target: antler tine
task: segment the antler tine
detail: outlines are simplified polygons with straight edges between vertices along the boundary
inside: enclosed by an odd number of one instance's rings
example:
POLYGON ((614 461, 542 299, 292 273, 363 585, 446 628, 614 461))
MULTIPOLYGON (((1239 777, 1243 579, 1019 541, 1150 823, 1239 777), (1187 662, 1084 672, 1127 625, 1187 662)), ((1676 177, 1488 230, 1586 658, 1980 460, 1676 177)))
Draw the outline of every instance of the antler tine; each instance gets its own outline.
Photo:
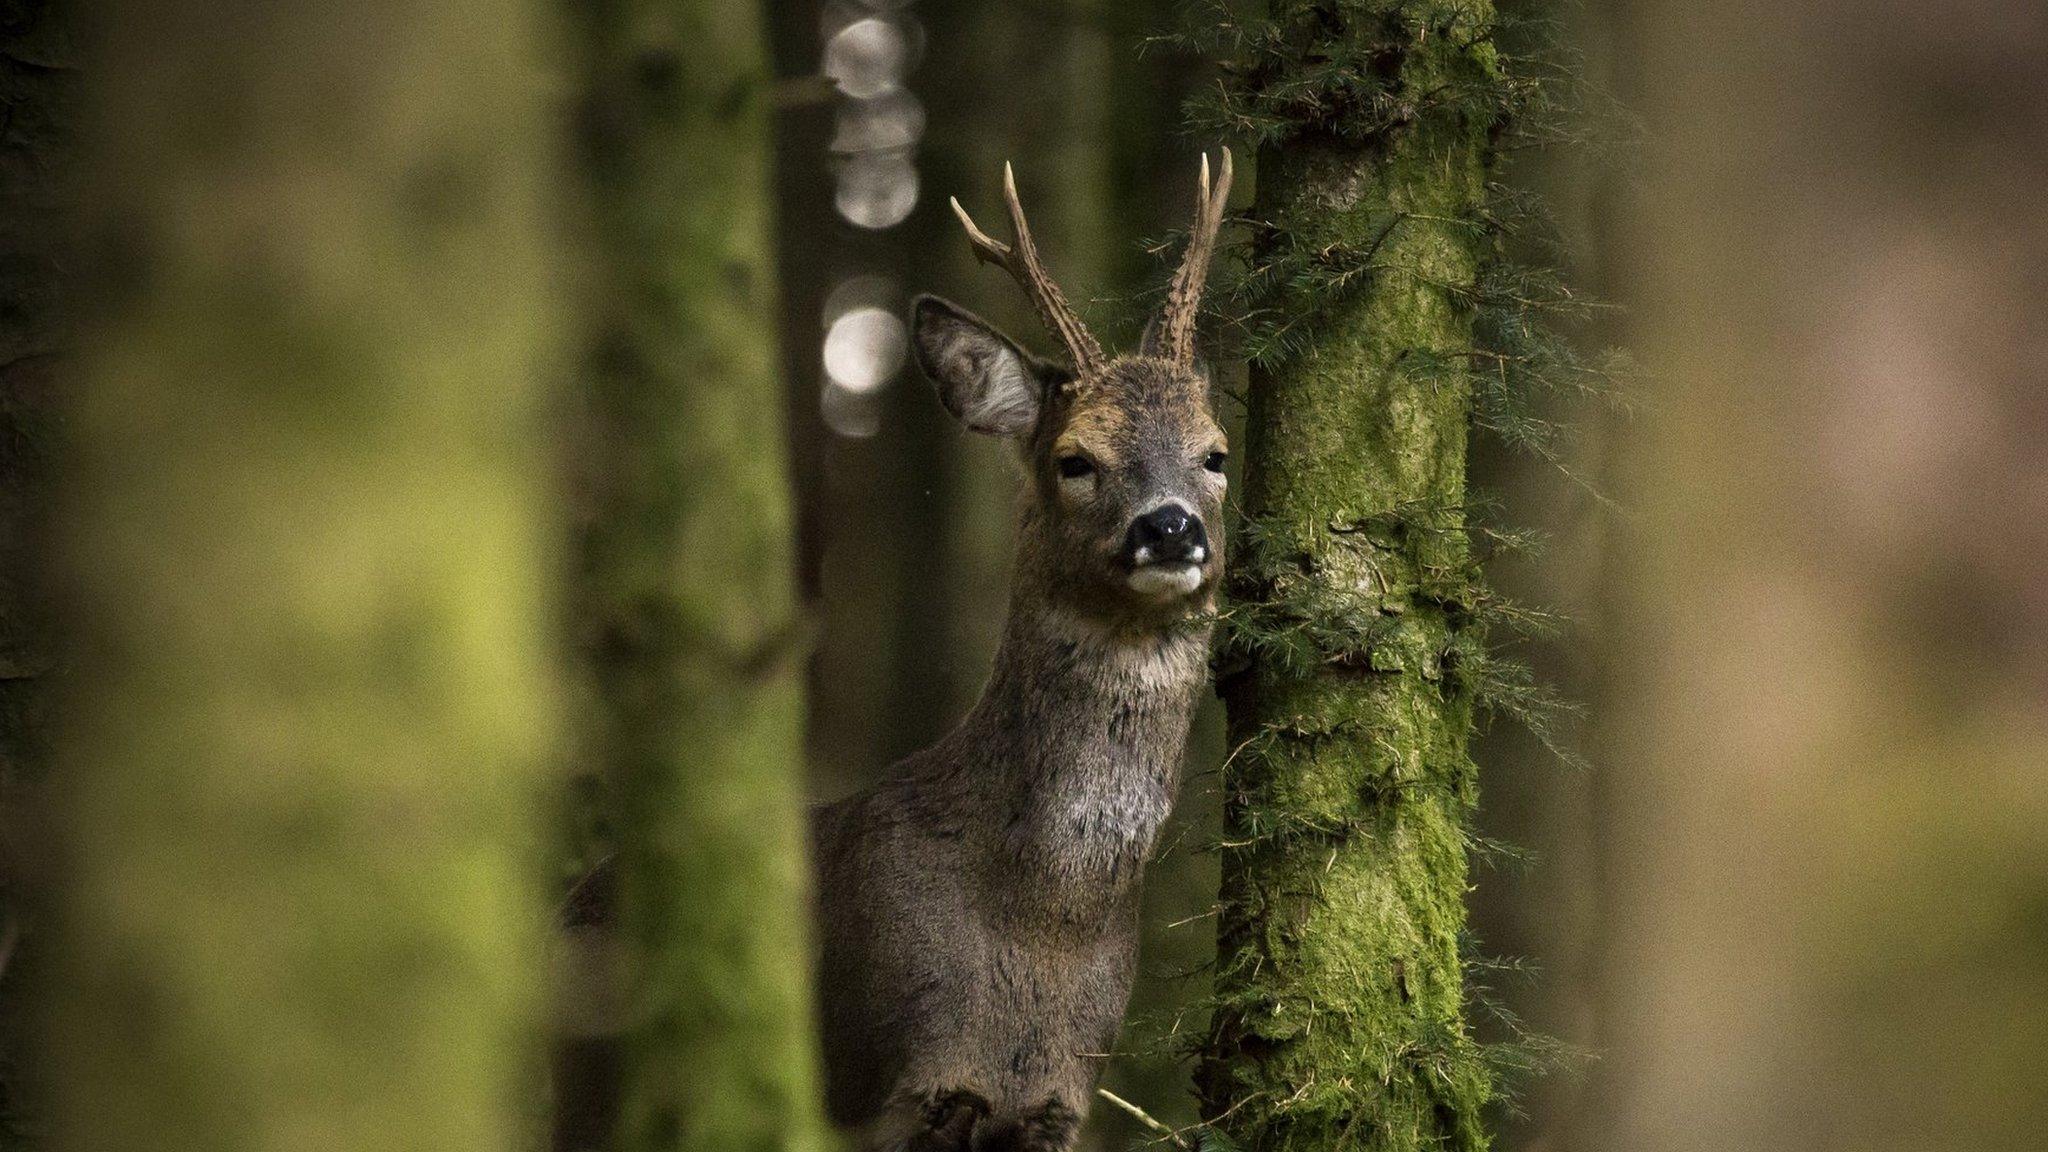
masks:
POLYGON ((992 238, 978 227, 956 197, 951 197, 949 201, 953 211, 965 229, 978 261, 993 263, 1006 268, 1010 265, 1011 250, 1009 246, 992 238))
POLYGON ((1199 305, 1213 251, 1226 209, 1233 176, 1233 158, 1229 147, 1223 147, 1220 173, 1212 189, 1207 151, 1203 152, 1195 220, 1183 261, 1171 283, 1161 319, 1162 342, 1168 358, 1180 364, 1192 365, 1196 358, 1194 341, 1199 305))
POLYGON ((978 259, 1001 266, 1023 287, 1045 326, 1062 341, 1074 363, 1077 378, 1088 378, 1103 366, 1105 359, 1101 348, 1040 262, 1017 191, 1012 165, 1004 163, 1004 199, 1015 240, 1014 245, 998 242, 978 228, 956 197, 950 203, 962 224, 978 259))

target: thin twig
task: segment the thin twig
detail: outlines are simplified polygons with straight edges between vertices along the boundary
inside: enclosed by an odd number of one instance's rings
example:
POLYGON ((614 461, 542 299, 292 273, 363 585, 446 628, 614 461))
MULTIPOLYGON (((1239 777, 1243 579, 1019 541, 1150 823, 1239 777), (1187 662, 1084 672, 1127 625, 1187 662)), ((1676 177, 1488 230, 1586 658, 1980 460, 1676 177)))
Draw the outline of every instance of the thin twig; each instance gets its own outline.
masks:
POLYGON ((1099 1096, 1131 1116, 1147 1128, 1182 1149, 1191 1149, 1189 1142, 1175 1129, 1153 1117, 1139 1106, 1118 1096, 1107 1089, 1098 1087, 1097 1092, 1099 1096))

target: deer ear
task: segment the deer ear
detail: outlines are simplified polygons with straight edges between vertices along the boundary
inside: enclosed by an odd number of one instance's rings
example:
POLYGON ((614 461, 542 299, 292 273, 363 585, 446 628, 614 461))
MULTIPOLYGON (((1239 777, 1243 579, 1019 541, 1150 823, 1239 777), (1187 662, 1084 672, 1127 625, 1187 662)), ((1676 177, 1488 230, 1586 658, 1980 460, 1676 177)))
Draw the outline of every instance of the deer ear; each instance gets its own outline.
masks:
POLYGON ((920 368, 936 383, 942 404, 971 430, 1005 436, 1027 433, 1034 427, 1047 389, 1062 380, 1063 372, 1028 353, 977 316, 936 296, 919 296, 913 305, 912 341, 920 368))

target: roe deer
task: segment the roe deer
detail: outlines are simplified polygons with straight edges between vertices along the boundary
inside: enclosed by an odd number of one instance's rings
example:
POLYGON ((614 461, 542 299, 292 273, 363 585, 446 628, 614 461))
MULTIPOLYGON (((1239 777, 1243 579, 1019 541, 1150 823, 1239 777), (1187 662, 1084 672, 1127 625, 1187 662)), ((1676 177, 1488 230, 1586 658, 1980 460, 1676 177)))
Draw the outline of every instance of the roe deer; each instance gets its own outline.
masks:
POLYGON ((1104 1058, 1119 1033, 1134 971, 1139 876, 1173 800, 1191 712, 1207 674, 1210 612, 1221 564, 1225 445, 1193 347, 1197 309, 1232 176, 1227 149, 1213 190, 1204 156, 1196 224, 1167 298, 1136 354, 1107 357, 1041 265, 1007 165, 1004 194, 1015 243, 993 240, 953 201, 976 255, 1016 277, 1072 366, 1040 360, 972 314, 929 295, 914 303, 913 347, 947 409, 972 430, 1010 439, 1026 474, 1017 516, 1015 578, 995 667, 979 701, 949 736, 897 764, 880 784, 812 813, 820 960, 818 989, 831 1117, 875 1152, 1062 1152, 1073 1144, 1104 1058))

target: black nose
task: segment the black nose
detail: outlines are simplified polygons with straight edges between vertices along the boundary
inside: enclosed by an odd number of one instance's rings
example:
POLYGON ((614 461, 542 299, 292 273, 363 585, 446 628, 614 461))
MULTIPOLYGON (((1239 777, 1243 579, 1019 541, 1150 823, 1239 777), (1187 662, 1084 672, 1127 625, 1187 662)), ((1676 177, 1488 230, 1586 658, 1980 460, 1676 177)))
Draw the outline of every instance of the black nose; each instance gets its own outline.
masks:
POLYGON ((1136 519, 1131 525, 1127 535, 1126 556, 1134 564, 1153 562, 1201 562, 1207 558, 1206 535, 1201 520, 1177 504, 1168 504, 1136 519))

